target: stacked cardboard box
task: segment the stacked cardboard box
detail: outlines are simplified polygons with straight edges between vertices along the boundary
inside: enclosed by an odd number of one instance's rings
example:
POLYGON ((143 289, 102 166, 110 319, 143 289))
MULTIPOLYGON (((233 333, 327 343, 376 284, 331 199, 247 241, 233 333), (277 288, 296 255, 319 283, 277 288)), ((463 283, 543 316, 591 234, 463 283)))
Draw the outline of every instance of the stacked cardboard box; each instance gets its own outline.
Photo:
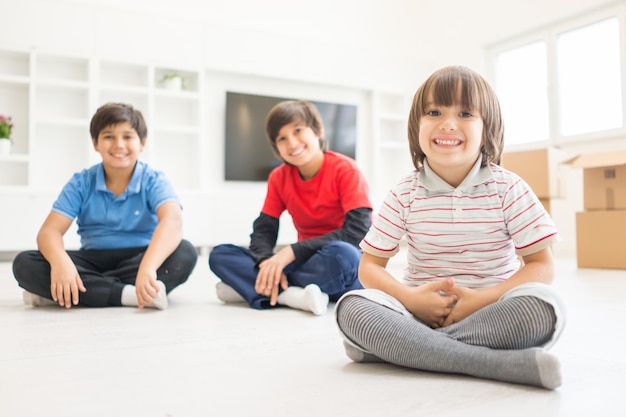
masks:
POLYGON ((573 168, 583 168, 583 179, 584 211, 576 213, 577 256, 579 268, 626 268, 626 150, 581 155, 568 161, 573 168))
POLYGON ((567 160, 567 154, 563 151, 554 147, 548 147, 539 149, 507 152, 503 153, 501 165, 505 168, 517 174, 526 181, 540 200, 548 212, 550 212, 550 202, 552 198, 563 198, 565 189, 562 163, 567 160))

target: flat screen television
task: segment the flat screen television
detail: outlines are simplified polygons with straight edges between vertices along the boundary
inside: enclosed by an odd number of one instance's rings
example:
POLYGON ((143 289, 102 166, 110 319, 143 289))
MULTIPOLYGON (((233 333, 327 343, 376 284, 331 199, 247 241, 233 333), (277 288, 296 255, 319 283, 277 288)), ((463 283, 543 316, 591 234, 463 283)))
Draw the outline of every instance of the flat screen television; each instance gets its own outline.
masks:
MULTIPOLYGON (((268 113, 275 104, 293 98, 274 97, 231 92, 227 92, 226 97, 225 143, 225 181, 266 181, 270 171, 282 163, 275 157, 265 136, 265 120, 268 113)), ((330 149, 354 158, 356 153, 357 109, 356 105, 333 103, 310 100, 318 108, 323 120, 326 138, 330 149)))

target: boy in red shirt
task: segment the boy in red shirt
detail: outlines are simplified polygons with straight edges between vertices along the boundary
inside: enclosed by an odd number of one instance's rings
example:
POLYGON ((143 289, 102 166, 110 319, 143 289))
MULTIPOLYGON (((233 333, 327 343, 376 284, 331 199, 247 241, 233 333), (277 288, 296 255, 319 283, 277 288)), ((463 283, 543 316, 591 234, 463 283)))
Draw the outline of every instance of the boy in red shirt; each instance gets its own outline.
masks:
POLYGON ((371 225, 371 207, 368 184, 354 161, 349 157, 329 151, 320 114, 312 103, 304 101, 285 101, 276 105, 269 113, 266 120, 266 133, 273 151, 284 163, 271 172, 268 179, 268 189, 262 211, 254 222, 249 249, 228 244, 217 245, 210 254, 209 267, 222 280, 217 285, 217 297, 224 302, 246 301, 254 309, 264 309, 281 305, 312 312, 317 315, 326 313, 329 300, 335 301, 348 290, 363 288, 356 277, 362 251, 357 247, 371 225), (298 234, 298 240, 274 253, 279 227, 279 218, 285 210, 291 215, 298 234))

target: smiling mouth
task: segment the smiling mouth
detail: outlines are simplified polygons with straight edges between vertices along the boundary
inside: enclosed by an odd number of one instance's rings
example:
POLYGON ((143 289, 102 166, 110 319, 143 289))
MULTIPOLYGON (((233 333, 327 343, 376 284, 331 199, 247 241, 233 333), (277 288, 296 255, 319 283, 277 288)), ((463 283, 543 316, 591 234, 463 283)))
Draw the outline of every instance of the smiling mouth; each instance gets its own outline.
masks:
POLYGON ((461 140, 455 139, 435 139, 434 142, 435 144, 445 146, 456 146, 461 144, 462 142, 461 140))
POLYGON ((289 154, 292 157, 296 157, 300 155, 304 152, 305 148, 300 148, 295 151, 289 154))

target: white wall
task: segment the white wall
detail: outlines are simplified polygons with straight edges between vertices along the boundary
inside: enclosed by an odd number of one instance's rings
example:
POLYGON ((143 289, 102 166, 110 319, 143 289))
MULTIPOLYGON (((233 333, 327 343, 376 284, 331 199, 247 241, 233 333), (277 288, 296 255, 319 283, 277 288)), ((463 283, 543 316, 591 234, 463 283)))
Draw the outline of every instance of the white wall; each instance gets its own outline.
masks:
MULTIPOLYGON (((400 49, 387 47, 397 43, 398 32, 389 29, 394 10, 381 2, 364 3, 323 1, 299 11, 289 2, 277 0, 270 4, 253 1, 213 3, 184 0, 175 3, 182 9, 172 10, 172 2, 154 1, 120 1, 0 0, 0 5, 12 15, 0 28, 0 47, 21 48, 125 62, 156 62, 162 65, 205 71, 206 117, 203 121, 206 138, 200 151, 205 156, 205 164, 200 171, 202 188, 197 192, 181 192, 185 219, 185 236, 199 247, 224 242, 247 243, 253 221, 260 211, 265 191, 265 183, 228 183, 223 182, 223 127, 226 90, 340 102, 359 105, 357 160, 368 176, 371 146, 369 99, 372 89, 405 91, 408 78, 412 81, 417 59, 400 49)), ((2 208, 0 251, 13 251, 35 247, 35 235, 59 190, 33 190, 3 191, 2 198, 13 203, 12 208, 2 208)), ((289 242, 296 238, 289 221, 281 223, 280 242, 289 242)), ((67 247, 79 247, 78 238, 69 232, 66 237, 67 247)), ((54 161, 48 161, 50 169, 54 169, 54 161)))
MULTIPOLYGON (((223 2, 198 0, 0 0, 0 7, 6 11, 0 30, 0 46, 32 48, 111 59, 167 63, 175 67, 206 68, 207 92, 215 99, 209 101, 207 112, 207 167, 203 181, 211 192, 184 194, 186 236, 199 245, 230 241, 244 244, 262 202, 264 184, 225 184, 221 181, 223 104, 220 98, 228 88, 264 94, 289 95, 359 103, 368 118, 368 94, 374 90, 400 91, 410 95, 431 71, 443 65, 462 64, 484 70, 484 45, 589 9, 608 2, 601 0, 510 1, 490 0, 433 2, 422 0, 322 0, 300 3, 289 0, 232 0, 223 2)), ((20 192, 2 194, 3 201, 14 201, 12 206, 2 205, 2 214, 14 219, 0 224, 3 236, 12 236, 0 250, 19 250, 34 247, 35 234, 57 193, 20 192)), ((567 181, 571 198, 555 203, 554 216, 567 239, 558 249, 567 254, 576 253, 572 220, 579 204, 580 177, 575 171, 567 181)), ((371 133, 364 123, 359 138, 359 162, 367 172, 371 162, 371 133)), ((290 241, 293 231, 283 230, 280 239, 290 241)), ((77 244, 75 237, 68 237, 71 246, 77 244)))
POLYGON ((120 0, 101 1, 97 0, 0 0, 4 10, 10 10, 10 17, 0 25, 0 39, 4 42, 28 47, 32 46, 76 53, 93 54, 109 58, 169 61, 184 66, 201 66, 216 70, 346 86, 394 88, 407 88, 407 73, 412 74, 419 61, 416 56, 394 46, 398 41, 398 32, 391 25, 402 25, 405 13, 393 3, 403 5, 403 1, 367 2, 321 0, 311 4, 294 5, 291 1, 278 0, 259 2, 250 0, 217 2, 193 0, 164 1, 120 0))

